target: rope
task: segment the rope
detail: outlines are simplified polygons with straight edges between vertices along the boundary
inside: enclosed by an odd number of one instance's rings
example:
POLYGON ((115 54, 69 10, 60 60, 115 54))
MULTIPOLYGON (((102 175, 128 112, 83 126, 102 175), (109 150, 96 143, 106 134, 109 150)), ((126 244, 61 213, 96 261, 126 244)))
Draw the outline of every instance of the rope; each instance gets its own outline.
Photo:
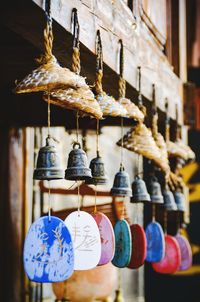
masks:
POLYGON ((79 34, 80 28, 78 20, 77 10, 75 7, 72 11, 72 24, 73 44, 72 61, 72 71, 76 73, 76 74, 80 74, 81 67, 80 66, 80 53, 79 38, 79 34))
POLYGON ((97 212, 97 188, 95 188, 95 198, 94 211, 95 215, 97 212))
POLYGON ((49 185, 48 190, 48 211, 49 223, 51 220, 51 206, 52 208, 51 203, 51 196, 50 192, 51 194, 50 189, 50 183, 48 180, 48 187, 49 185))
POLYGON ((52 19, 50 18, 48 22, 47 20, 46 28, 44 30, 44 57, 43 59, 47 61, 51 59, 53 55, 52 53, 53 43, 53 38, 52 23, 52 19))
POLYGON ((48 91, 48 103, 47 116, 48 114, 47 118, 48 122, 47 120, 48 124, 48 137, 50 137, 50 127, 51 121, 50 123, 51 119, 51 115, 50 104, 50 94, 48 91))
POLYGON ((97 95, 102 93, 103 91, 102 84, 103 72, 102 70, 98 70, 96 73, 95 86, 95 90, 97 95))
POLYGON ((121 117, 121 138, 122 136, 121 141, 121 160, 120 167, 123 168, 123 159, 124 149, 123 151, 124 145, 124 140, 123 125, 123 117, 121 117))
POLYGON ((169 142, 170 138, 170 119, 168 115, 168 100, 166 97, 165 102, 166 118, 165 125, 166 123, 165 134, 165 138, 166 142, 169 142))
POLYGON ((80 63, 80 51, 78 47, 73 47, 72 58, 72 71, 77 74, 79 75, 80 73, 81 68, 80 63))
POLYGON ((76 138, 78 144, 79 138, 79 113, 77 110, 76 117, 76 138))
POLYGON ((119 79, 119 98, 124 98, 126 93, 126 83, 125 78, 124 80, 122 76, 120 76, 119 79))

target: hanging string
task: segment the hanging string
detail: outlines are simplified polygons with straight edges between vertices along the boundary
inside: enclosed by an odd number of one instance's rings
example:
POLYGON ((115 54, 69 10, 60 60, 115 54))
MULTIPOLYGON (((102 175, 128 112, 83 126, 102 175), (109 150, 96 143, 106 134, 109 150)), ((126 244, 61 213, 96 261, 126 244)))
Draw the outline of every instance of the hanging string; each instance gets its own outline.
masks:
POLYGON ((77 193, 78 201, 78 216, 80 216, 80 183, 79 185, 78 181, 76 181, 77 183, 77 187, 78 195, 77 193))
POLYGON ((96 185, 95 192, 95 200, 94 209, 94 213, 97 213, 97 187, 96 185))
POLYGON ((170 138, 170 120, 168 112, 168 100, 166 97, 165 102, 165 109, 166 113, 165 128, 166 126, 165 131, 165 138, 166 142, 169 142, 170 138))
POLYGON ((156 206, 153 202, 152 207, 152 221, 155 222, 156 218, 155 220, 156 216, 156 206))
POLYGON ((123 161, 124 149, 123 151, 124 147, 123 149, 124 145, 124 141, 123 138, 124 134, 123 131, 124 133, 123 128, 123 117, 121 117, 121 138, 122 136, 121 143, 121 158, 120 167, 123 168, 123 161))
POLYGON ((97 155, 99 152, 99 119, 97 119, 96 132, 96 145, 97 155))
POLYGON ((143 104, 141 89, 141 66, 139 66, 137 67, 138 73, 138 106, 140 110, 141 110, 144 115, 145 117, 146 115, 146 109, 144 105, 143 104))
POLYGON ((76 73, 76 74, 80 74, 81 67, 80 64, 80 51, 79 36, 80 28, 78 20, 77 10, 75 7, 72 11, 72 26, 73 44, 72 61, 72 71, 76 73))
POLYGON ((121 216, 121 220, 124 220, 125 218, 125 197, 123 197, 122 202, 122 207, 121 216))
POLYGON ((101 39, 100 32, 101 31, 97 30, 96 41, 96 73, 95 84, 95 88, 96 94, 101 94, 103 91, 102 85, 103 71, 103 57, 102 44, 101 39))
POLYGON ((50 181, 48 181, 48 211, 49 223, 51 220, 51 207, 52 209, 51 202, 51 198, 50 185, 50 181))
POLYGON ((50 131, 51 119, 51 115, 50 100, 50 92, 48 92, 48 111, 47 109, 48 119, 47 117, 48 121, 47 120, 48 123, 48 137, 50 137, 50 131))
POLYGON ((77 110, 76 117, 76 138, 78 144, 79 141, 79 113, 77 110))
POLYGON ((167 219, 168 221, 167 216, 168 214, 166 210, 164 208, 164 232, 167 233, 167 219))

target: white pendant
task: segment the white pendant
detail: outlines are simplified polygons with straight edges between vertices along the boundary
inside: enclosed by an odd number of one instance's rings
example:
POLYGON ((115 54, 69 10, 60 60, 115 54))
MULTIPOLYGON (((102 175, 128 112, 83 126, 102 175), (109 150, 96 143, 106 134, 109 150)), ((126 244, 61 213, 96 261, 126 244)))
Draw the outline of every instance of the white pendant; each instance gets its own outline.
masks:
POLYGON ((71 234, 74 248, 74 270, 86 270, 91 269, 97 266, 99 262, 101 255, 101 242, 99 230, 96 222, 92 216, 86 212, 82 211, 76 211, 69 214, 65 220, 65 224, 69 230, 71 234))

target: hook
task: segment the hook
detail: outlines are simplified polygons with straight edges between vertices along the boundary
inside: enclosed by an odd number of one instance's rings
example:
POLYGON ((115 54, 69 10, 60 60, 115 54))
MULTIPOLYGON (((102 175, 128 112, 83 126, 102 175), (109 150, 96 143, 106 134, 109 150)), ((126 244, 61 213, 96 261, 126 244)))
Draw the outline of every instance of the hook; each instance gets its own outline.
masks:
POLYGON ((124 49, 122 40, 121 39, 119 40, 120 46, 120 67, 119 65, 120 72, 120 76, 123 77, 124 69, 124 49))
POLYGON ((96 54, 97 58, 96 63, 96 69, 97 71, 102 70, 103 70, 103 58, 102 43, 101 39, 100 30, 97 30, 96 39, 96 54))
POLYGON ((79 36, 80 28, 78 18, 77 10, 78 9, 74 8, 72 10, 72 17, 71 19, 72 23, 72 27, 73 43, 73 47, 79 48, 79 36))

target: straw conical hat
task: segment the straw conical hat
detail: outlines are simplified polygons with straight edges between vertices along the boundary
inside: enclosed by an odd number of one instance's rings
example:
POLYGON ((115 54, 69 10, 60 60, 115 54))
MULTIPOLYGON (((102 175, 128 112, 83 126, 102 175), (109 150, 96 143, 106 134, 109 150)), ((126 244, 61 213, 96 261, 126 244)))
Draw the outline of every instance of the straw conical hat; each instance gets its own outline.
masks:
MULTIPOLYGON (((98 103, 95 99, 93 94, 88 85, 85 86, 77 89, 70 88, 66 90, 60 89, 52 91, 51 92, 49 96, 50 102, 53 104, 67 109, 79 111, 84 114, 100 119, 102 118, 102 114, 101 109, 98 103)), ((48 102, 48 93, 44 93, 44 100, 48 102)))
POLYGON ((193 151, 188 145, 184 144, 184 142, 180 139, 179 138, 176 142, 176 145, 186 152, 187 156, 187 160, 194 160, 195 158, 195 153, 193 151))
POLYGON ((66 68, 62 68, 58 63, 55 57, 53 55, 47 59, 49 60, 44 59, 39 67, 26 76, 22 81, 18 83, 15 89, 15 93, 23 93, 43 91, 51 91, 52 89, 64 87, 67 88, 71 87, 75 89, 87 86, 84 78, 72 72, 66 68))
POLYGON ((167 175, 168 178, 170 171, 169 161, 168 159, 167 146, 163 136, 158 132, 155 136, 154 134, 154 139, 160 151, 161 157, 158 161, 157 163, 160 167, 167 175))
MULTIPOLYGON (((160 151, 153 138, 152 135, 151 131, 143 124, 138 123, 140 124, 137 125, 123 137, 123 144, 124 148, 129 149, 127 150, 133 151, 151 160, 159 160, 161 157, 160 151)), ((122 144, 122 138, 117 144, 121 146, 122 144)))
POLYGON ((127 112, 126 117, 130 118, 136 120, 134 121, 143 122, 144 120, 144 114, 142 112, 131 100, 124 97, 123 97, 119 99, 119 103, 125 108, 127 112))
POLYGON ((111 96, 109 96, 104 92, 102 92, 96 96, 96 100, 97 100, 99 104, 104 117, 108 116, 115 117, 125 117, 127 114, 127 112, 125 108, 111 96))

